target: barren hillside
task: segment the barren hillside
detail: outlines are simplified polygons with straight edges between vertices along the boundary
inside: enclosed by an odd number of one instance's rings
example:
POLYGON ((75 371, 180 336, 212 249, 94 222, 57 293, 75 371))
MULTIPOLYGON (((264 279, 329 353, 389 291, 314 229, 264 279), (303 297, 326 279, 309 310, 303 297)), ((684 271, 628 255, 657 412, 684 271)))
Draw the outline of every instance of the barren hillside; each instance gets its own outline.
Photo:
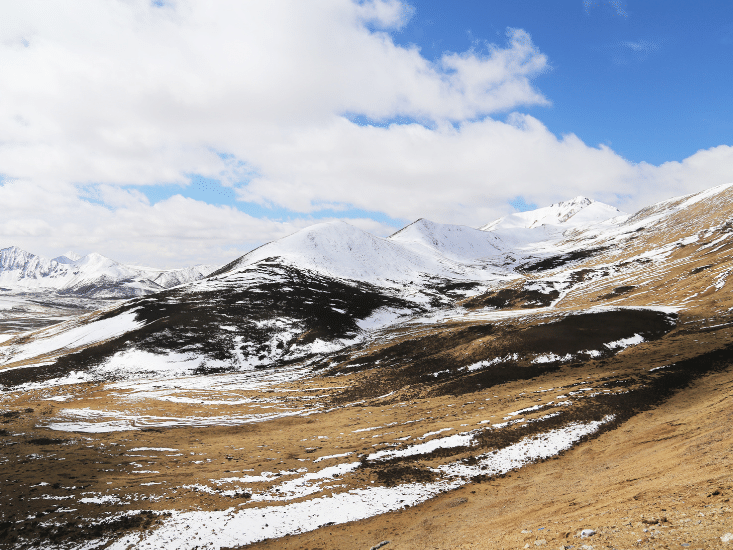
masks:
POLYGON ((419 220, 386 240, 341 223, 321 224, 261 247, 199 281, 118 304, 0 342, 1 432, 0 543, 7 547, 104 548, 370 548, 388 540, 387 548, 475 548, 572 547, 723 548, 733 527, 730 442, 733 348, 733 298, 728 281, 733 243, 733 188, 725 186, 651 206, 631 216, 581 198, 513 219, 489 223, 480 230, 419 220))

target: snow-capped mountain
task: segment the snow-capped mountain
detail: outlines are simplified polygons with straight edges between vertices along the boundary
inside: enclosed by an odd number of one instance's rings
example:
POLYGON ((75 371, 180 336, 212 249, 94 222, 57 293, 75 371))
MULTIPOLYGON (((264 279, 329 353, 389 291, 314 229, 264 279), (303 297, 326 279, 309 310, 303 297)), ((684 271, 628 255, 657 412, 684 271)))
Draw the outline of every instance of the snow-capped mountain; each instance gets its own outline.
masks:
POLYGON ((153 279, 153 282, 164 288, 169 288, 188 283, 204 278, 216 269, 216 266, 202 264, 184 268, 163 271, 153 279))
POLYGON ((120 298, 144 295, 178 285, 200 279, 213 271, 216 267, 203 265, 174 270, 160 270, 149 268, 127 266, 96 253, 88 254, 82 257, 70 252, 50 260, 23 250, 14 246, 0 249, 0 287, 11 290, 38 291, 49 290, 98 298, 120 298))
POLYGON ((373 284, 414 283, 438 278, 480 281, 491 281, 513 278, 513 271, 505 267, 507 255, 519 256, 542 244, 545 249, 572 232, 582 232, 598 226, 608 227, 620 225, 629 216, 614 207, 582 197, 532 211, 512 214, 477 229, 466 226, 436 223, 425 219, 420 219, 386 238, 377 237, 341 221, 319 223, 281 239, 259 247, 227 266, 227 272, 243 269, 269 258, 276 258, 290 265, 338 278, 368 282, 373 284))
POLYGON ((555 203, 550 206, 530 211, 514 213, 498 219, 479 228, 484 231, 499 231, 512 229, 532 229, 544 226, 554 232, 560 232, 612 220, 616 223, 622 222, 628 215, 614 207, 579 195, 572 200, 555 203))
POLYGON ((469 227, 436 223, 421 219, 388 238, 377 237, 342 221, 333 221, 316 224, 286 237, 259 247, 226 267, 229 272, 242 270, 271 258, 302 269, 307 269, 331 277, 387 285, 395 283, 417 282, 435 277, 483 280, 497 276, 490 267, 501 253, 501 242, 496 236, 469 227))
MULTIPOLYGON (((199 280, 129 302, 102 318, 134 319, 134 336, 121 335, 115 345, 108 345, 108 353, 121 353, 133 348, 152 353, 194 352, 226 369, 262 368, 323 352, 331 352, 359 338, 362 330, 384 327, 408 315, 431 315, 440 308, 516 308, 553 307, 578 300, 584 303, 633 298, 635 287, 643 288, 640 300, 657 305, 660 299, 667 299, 669 280, 687 284, 677 271, 682 264, 695 276, 720 272, 710 288, 723 288, 728 271, 708 271, 689 244, 709 238, 727 239, 727 214, 709 206, 733 200, 729 185, 706 192, 661 203, 629 217, 608 205, 580 198, 530 212, 512 215, 481 229, 431 222, 422 218, 387 238, 377 237, 339 220, 316 224, 260 247, 199 280), (668 264, 667 258, 684 248, 685 258, 668 264)), ((6 279, 12 273, 31 283, 45 278, 62 288, 85 293, 89 287, 104 288, 107 280, 123 281, 127 292, 139 292, 181 282, 186 276, 198 277, 197 271, 152 274, 92 254, 68 264, 40 259, 17 249, 6 249, 1 257, 6 279)))
POLYGON ((513 213, 493 221, 479 228, 483 231, 493 233, 502 241, 505 249, 513 249, 518 252, 548 247, 569 237, 597 233, 624 223, 629 215, 614 207, 579 195, 572 200, 556 203, 550 206, 530 211, 513 213))

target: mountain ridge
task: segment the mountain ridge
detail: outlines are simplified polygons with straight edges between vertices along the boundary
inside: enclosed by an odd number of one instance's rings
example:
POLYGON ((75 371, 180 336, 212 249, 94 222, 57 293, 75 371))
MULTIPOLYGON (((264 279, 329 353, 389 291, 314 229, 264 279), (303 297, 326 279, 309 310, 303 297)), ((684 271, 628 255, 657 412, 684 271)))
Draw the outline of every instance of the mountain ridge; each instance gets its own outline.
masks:
POLYGON ((29 292, 39 292, 49 290, 98 298, 124 298, 149 294, 167 288, 200 279, 215 270, 215 266, 201 265, 169 270, 127 266, 97 253, 92 253, 82 256, 70 253, 75 259, 65 254, 50 260, 38 255, 28 252, 16 246, 0 249, 0 287, 29 292))
POLYGON ((484 231, 493 231, 509 229, 533 229, 543 226, 554 226, 561 230, 573 229, 579 226, 586 226, 617 218, 619 223, 627 214, 612 206, 580 195, 572 199, 555 203, 549 206, 523 212, 518 212, 499 218, 480 227, 484 231))
MULTIPOLYGON (((600 220, 609 210, 582 199, 555 208, 544 225, 531 215, 522 227, 489 231, 419 220, 388 238, 376 237, 343 222, 321 223, 252 251, 201 280, 138 297, 0 342, 0 380, 3 402, 0 462, 14 481, 0 496, 0 510, 14 510, 0 541, 60 541, 75 549, 81 534, 111 548, 235 548, 265 540, 257 548, 354 546, 358 531, 367 526, 357 546, 366 548, 387 537, 403 548, 436 547, 420 514, 432 505, 440 518, 471 508, 470 526, 494 503, 498 531, 514 513, 516 529, 499 537, 496 547, 541 546, 568 546, 588 528, 596 529, 592 544, 628 548, 646 528, 650 542, 675 546, 704 532, 689 532, 676 508, 696 492, 708 522, 714 503, 728 497, 731 465, 724 412, 733 378, 733 194, 730 185, 652 205, 630 217, 623 215, 600 220), (557 471, 537 483, 536 474, 551 463, 567 469, 562 504, 543 516, 530 500, 512 512, 497 486, 521 496, 531 482, 554 507, 557 471), (389 531, 399 518, 410 518, 420 535, 408 545, 402 532, 389 531), (98 533, 99 519, 124 515, 140 520, 98 533), (37 519, 42 514, 73 529, 42 531, 37 519), (610 438, 616 451, 605 460, 591 450, 610 438), (643 505, 652 511, 632 527, 629 510, 643 505), (655 485, 661 457, 674 474, 655 485), (700 424, 711 414, 721 420, 701 437, 700 424), (693 421, 670 398, 702 412, 693 421), (649 474, 640 481, 634 472, 638 455, 649 474), (628 427, 646 425, 628 448, 628 427), (594 480, 586 494, 577 493, 577 480, 594 480), (675 481, 678 464, 696 461, 675 481), (134 515, 142 499, 153 511, 134 515), (597 472, 605 472, 606 487, 597 487, 597 472), (64 508, 49 508, 48 501, 62 498, 64 508), (720 442, 714 455, 708 453, 710 441, 720 442), (693 469, 701 486, 689 487, 693 469), (626 461, 623 474, 616 470, 619 458, 626 461), (712 476, 709 463, 723 465, 712 476), (678 449, 662 458, 659 449, 678 449)), ((465 539, 462 525, 452 525, 446 549, 465 539)), ((723 531, 705 535, 705 546, 715 547, 723 531)), ((486 547, 484 530, 476 546, 486 547)))

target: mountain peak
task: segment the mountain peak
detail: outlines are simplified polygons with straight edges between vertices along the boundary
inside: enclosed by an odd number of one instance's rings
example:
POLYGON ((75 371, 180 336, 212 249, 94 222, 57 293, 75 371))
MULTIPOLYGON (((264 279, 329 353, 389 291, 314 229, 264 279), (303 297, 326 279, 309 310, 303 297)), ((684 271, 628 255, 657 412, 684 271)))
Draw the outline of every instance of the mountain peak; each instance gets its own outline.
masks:
POLYGON ((76 261, 82 258, 82 256, 73 251, 68 251, 62 255, 72 261, 76 261))
POLYGON ((566 207, 580 206, 582 208, 588 206, 596 201, 592 199, 579 195, 572 199, 552 204, 551 207, 561 208, 566 207))
POLYGON ((479 228, 484 231, 493 231, 503 229, 532 229, 544 226, 554 226, 561 230, 568 229, 572 227, 602 222, 612 218, 625 215, 625 213, 612 206, 579 195, 572 199, 555 203, 549 206, 530 211, 514 213, 496 220, 479 228))
POLYGON ((0 249, 0 270, 5 269, 20 269, 26 266, 28 262, 34 259, 40 259, 39 257, 16 246, 11 246, 6 248, 0 249))

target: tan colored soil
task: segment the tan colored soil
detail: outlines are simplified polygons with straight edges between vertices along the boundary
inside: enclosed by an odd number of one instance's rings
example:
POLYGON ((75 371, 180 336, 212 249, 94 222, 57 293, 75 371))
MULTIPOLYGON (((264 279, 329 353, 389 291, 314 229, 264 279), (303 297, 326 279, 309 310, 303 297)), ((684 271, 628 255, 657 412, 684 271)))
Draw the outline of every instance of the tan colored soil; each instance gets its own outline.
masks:
POLYGON ((733 394, 733 369, 702 379, 655 410, 638 415, 618 429, 565 453, 560 458, 529 466, 502 479, 467 486, 407 510, 249 546, 254 549, 368 549, 382 541, 389 540, 384 550, 433 549, 504 549, 543 546, 555 549, 590 545, 596 548, 728 548, 719 537, 733 530, 733 394), (582 540, 577 534, 583 529, 594 529, 597 534, 582 540))

